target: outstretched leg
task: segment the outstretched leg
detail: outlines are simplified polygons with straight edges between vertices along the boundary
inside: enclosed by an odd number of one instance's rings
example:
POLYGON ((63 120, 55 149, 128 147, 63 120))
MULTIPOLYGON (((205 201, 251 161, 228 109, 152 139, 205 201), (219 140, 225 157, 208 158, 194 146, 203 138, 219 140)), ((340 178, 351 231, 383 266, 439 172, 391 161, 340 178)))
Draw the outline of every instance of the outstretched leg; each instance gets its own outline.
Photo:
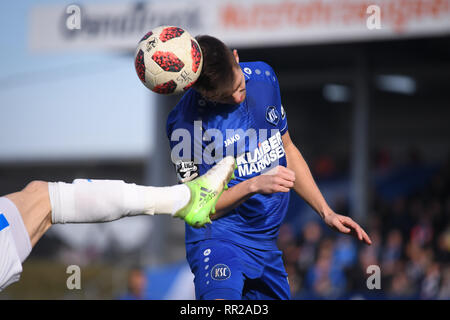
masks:
POLYGON ((19 280, 22 269, 22 265, 34 246, 51 226, 56 223, 89 223, 113 221, 123 217, 144 214, 168 214, 183 219, 192 226, 200 227, 210 222, 210 214, 215 212, 215 204, 232 177, 236 166, 233 157, 226 157, 203 176, 185 184, 168 187, 148 187, 129 184, 122 181, 100 180, 76 180, 71 184, 59 182, 51 183, 40 181, 34 181, 30 183, 21 191, 0 197, 0 263, 3 267, 0 271, 0 291, 11 283, 19 280))
POLYGON ((200 227, 210 222, 209 215, 215 212, 215 205, 224 188, 232 177, 235 167, 235 161, 233 157, 226 157, 204 175, 185 184, 166 187, 141 186, 116 180, 76 180, 71 184, 60 182, 55 183, 40 181, 34 181, 28 184, 23 190, 6 196, 18 209, 29 236, 32 247, 54 223, 92 223, 113 221, 128 216, 147 214, 167 214, 184 219, 188 223, 196 227, 200 227))

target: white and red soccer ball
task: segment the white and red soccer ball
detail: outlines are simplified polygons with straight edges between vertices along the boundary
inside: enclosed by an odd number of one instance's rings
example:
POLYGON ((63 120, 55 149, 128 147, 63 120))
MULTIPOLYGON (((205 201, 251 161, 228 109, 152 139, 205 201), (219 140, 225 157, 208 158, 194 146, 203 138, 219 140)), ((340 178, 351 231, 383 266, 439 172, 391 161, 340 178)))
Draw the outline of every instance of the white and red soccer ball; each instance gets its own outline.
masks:
POLYGON ((140 41, 137 48, 135 56, 135 67, 139 78, 146 87, 155 92, 161 94, 176 94, 184 92, 190 88, 198 78, 202 69, 203 59, 202 53, 198 42, 185 30, 181 28, 173 26, 160 26, 147 33, 140 41))

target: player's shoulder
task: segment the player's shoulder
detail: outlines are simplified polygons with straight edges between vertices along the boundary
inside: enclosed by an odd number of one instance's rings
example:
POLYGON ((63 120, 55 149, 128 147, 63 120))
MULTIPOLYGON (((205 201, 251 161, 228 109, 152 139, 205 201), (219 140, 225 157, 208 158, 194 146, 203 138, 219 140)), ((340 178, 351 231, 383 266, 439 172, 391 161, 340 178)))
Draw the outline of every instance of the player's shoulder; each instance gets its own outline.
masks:
POLYGON ((253 62, 244 62, 240 63, 241 68, 247 80, 258 81, 270 82, 272 83, 277 80, 275 73, 272 67, 267 63, 263 61, 255 61, 253 62))

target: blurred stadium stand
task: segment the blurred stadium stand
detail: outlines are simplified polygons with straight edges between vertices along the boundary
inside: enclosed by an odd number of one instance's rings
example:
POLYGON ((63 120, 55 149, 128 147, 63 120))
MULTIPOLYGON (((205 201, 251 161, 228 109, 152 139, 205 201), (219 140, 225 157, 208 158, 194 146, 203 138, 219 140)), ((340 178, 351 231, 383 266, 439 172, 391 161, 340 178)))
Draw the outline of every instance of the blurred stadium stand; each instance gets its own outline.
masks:
MULTIPOLYGON (((326 227, 301 199, 293 194, 285 223, 280 230, 279 245, 283 252, 294 299, 396 299, 450 299, 450 107, 450 35, 440 35, 382 40, 346 40, 339 43, 302 44, 248 48, 238 46, 241 61, 261 60, 270 64, 278 75, 284 108, 287 114, 290 134, 310 166, 324 195, 336 212, 362 215, 363 225, 375 243, 370 247, 359 245, 352 238, 339 236, 326 227), (361 70, 361 57, 364 70, 368 120, 363 129, 367 134, 367 167, 367 212, 355 212, 353 199, 355 156, 355 101, 358 97, 358 75, 361 70), (380 265, 382 272, 382 290, 368 290, 366 286, 366 267, 372 264, 380 265)), ((99 249, 87 247, 75 248, 57 233, 50 233, 38 244, 25 265, 22 281, 0 294, 0 299, 21 298, 61 299, 68 298, 115 299, 126 291, 127 272, 134 264, 144 265, 148 281, 147 299, 185 299, 194 298, 184 253, 184 223, 165 217, 152 217, 154 229, 131 249, 123 248, 114 236, 106 234, 108 245, 99 249), (65 267, 69 264, 83 264, 83 292, 68 292, 65 288, 65 267)), ((175 182, 175 175, 168 161, 168 154, 162 151, 154 155, 126 160, 97 159, 80 161, 24 162, 0 162, 0 194, 15 192, 31 180, 71 181, 76 178, 118 179, 139 184, 165 185, 175 182)), ((158 97, 154 107, 158 108, 153 139, 159 143, 165 142, 164 117, 177 100, 158 97)), ((97 234, 108 233, 103 225, 92 230, 97 234)))

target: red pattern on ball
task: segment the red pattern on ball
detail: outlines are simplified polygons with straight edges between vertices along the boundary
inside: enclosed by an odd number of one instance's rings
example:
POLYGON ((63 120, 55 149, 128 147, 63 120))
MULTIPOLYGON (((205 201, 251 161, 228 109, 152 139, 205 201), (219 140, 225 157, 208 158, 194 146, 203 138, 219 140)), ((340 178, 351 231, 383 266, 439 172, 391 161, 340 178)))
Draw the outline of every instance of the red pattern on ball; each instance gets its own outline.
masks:
POLYGON ((193 63, 192 67, 192 71, 195 73, 196 73, 200 65, 201 57, 201 52, 199 47, 197 43, 193 40, 191 40, 191 54, 193 63))
POLYGON ((174 92, 177 86, 177 84, 172 80, 171 80, 167 82, 156 86, 151 90, 153 91, 160 94, 170 94, 174 92))
POLYGON ((184 91, 186 91, 190 89, 194 84, 196 81, 194 81, 190 83, 183 88, 184 91))
POLYGON ((139 78, 144 84, 145 82, 145 69, 144 56, 144 52, 141 50, 140 49, 137 55, 136 54, 135 63, 135 68, 139 78))
POLYGON ((178 72, 184 67, 184 63, 174 54, 171 52, 166 52, 158 51, 153 54, 152 58, 164 71, 173 72, 178 72))
POLYGON ((140 42, 145 40, 149 38, 153 33, 154 32, 150 31, 145 35, 144 36, 140 41, 140 42))
POLYGON ((184 32, 184 30, 180 28, 176 27, 168 27, 164 29, 163 30, 159 37, 162 42, 165 42, 171 39, 181 36, 184 32))

